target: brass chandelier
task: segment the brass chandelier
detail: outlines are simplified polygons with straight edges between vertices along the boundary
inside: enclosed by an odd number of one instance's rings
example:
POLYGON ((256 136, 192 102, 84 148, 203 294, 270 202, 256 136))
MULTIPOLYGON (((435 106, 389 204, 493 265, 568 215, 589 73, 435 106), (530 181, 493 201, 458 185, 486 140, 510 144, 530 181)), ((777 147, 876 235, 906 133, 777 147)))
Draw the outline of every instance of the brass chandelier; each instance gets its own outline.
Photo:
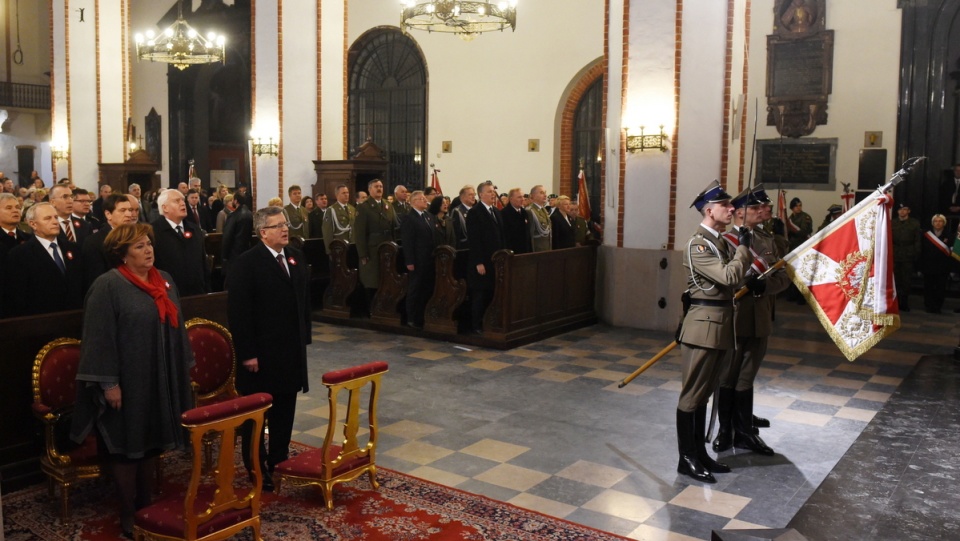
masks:
POLYGON ((136 52, 138 60, 143 59, 171 64, 182 71, 190 65, 223 62, 225 57, 225 36, 210 32, 205 36, 193 28, 182 18, 182 0, 178 0, 178 16, 174 23, 158 35, 151 29, 135 35, 136 52))
POLYGON ((515 30, 517 0, 481 1, 441 0, 402 0, 401 26, 404 30, 413 29, 435 32, 453 33, 466 41, 470 41, 482 32, 503 31, 508 28, 515 30))

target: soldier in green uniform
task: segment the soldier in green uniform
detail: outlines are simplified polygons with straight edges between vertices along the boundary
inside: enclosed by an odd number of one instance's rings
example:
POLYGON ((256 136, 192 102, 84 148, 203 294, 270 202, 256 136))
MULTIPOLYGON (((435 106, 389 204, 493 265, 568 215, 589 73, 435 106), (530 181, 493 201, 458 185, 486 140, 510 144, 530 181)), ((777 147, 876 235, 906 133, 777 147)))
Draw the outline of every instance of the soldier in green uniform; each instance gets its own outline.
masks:
POLYGON ((399 239, 399 231, 400 223, 404 217, 413 209, 408 201, 409 193, 406 187, 402 185, 397 185, 394 190, 394 198, 393 207, 397 222, 396 228, 398 233, 396 235, 399 239))
POLYGON ((593 240, 593 235, 586 220, 579 215, 579 209, 577 205, 570 204, 568 212, 574 228, 575 244, 578 246, 582 246, 586 245, 588 241, 593 240))
POLYGON ((679 454, 678 472, 703 482, 716 483, 713 473, 725 473, 730 471, 730 467, 712 460, 704 447, 707 402, 716 387, 721 366, 727 352, 734 348, 734 313, 733 296, 751 262, 749 247, 752 239, 749 230, 744 229, 736 250, 730 249, 720 235, 720 230, 731 223, 733 210, 729 196, 715 180, 708 188, 699 194, 692 204, 702 214, 702 222, 684 248, 683 259, 687 274, 687 290, 690 305, 677 338, 681 346, 682 386, 676 414, 679 454))
POLYGON ((551 221, 549 209, 546 207, 547 195, 542 185, 537 185, 532 188, 530 193, 531 203, 527 208, 529 228, 531 239, 532 252, 549 251, 552 247, 552 238, 551 221))
POLYGON ((788 233, 789 247, 790 251, 794 250, 804 242, 809 239, 813 232, 813 221, 810 215, 804 212, 802 208, 802 201, 798 198, 793 198, 790 203, 791 214, 786 218, 792 223, 786 224, 788 233))
POLYGON ((731 201, 735 210, 735 225, 732 231, 723 235, 731 250, 737 247, 741 231, 752 230, 751 257, 754 261, 746 274, 745 284, 751 291, 739 300, 735 317, 736 348, 721 370, 717 401, 719 432, 713 444, 713 450, 719 453, 734 446, 771 457, 775 453, 758 435, 753 423, 753 384, 767 347, 768 338, 772 331, 772 315, 775 296, 789 285, 789 279, 782 269, 771 274, 764 280, 758 280, 758 276, 774 265, 779 259, 772 235, 761 227, 769 206, 765 192, 747 188, 731 201))
POLYGON ((383 182, 379 179, 374 179, 368 183, 369 198, 358 206, 354 226, 354 238, 360 259, 360 278, 363 285, 368 291, 368 300, 372 299, 372 295, 379 286, 379 269, 378 248, 381 243, 395 240, 396 215, 391 204, 383 199, 383 182))
POLYGON ((915 271, 915 263, 920 254, 921 244, 921 228, 918 220, 910 217, 910 207, 904 203, 900 203, 897 208, 898 217, 892 221, 892 242, 894 265, 894 277, 900 311, 910 312, 909 297, 911 281, 915 271))
POLYGON ((327 254, 333 240, 338 239, 348 243, 354 243, 353 227, 356 217, 356 209, 349 204, 349 188, 345 185, 336 186, 336 202, 329 206, 324 213, 322 221, 322 237, 327 254))
POLYGON ((297 237, 305 239, 310 237, 309 227, 308 223, 309 219, 309 213, 307 209, 300 204, 302 199, 301 188, 297 185, 291 185, 288 190, 288 196, 291 203, 284 207, 289 223, 289 237, 297 237))

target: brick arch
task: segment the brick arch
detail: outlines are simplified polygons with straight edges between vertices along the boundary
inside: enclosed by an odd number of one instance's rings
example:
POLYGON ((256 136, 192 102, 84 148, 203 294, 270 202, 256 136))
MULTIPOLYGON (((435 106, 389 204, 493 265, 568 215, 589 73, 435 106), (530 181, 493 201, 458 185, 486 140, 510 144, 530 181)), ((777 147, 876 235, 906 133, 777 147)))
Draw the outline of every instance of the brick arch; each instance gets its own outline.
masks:
MULTIPOLYGON (((575 112, 585 92, 600 78, 606 73, 607 67, 606 59, 602 59, 583 73, 571 88, 562 111, 560 121, 560 162, 559 194, 572 195, 572 174, 576 165, 572 156, 572 143, 575 112)), ((607 103, 607 82, 604 78, 602 94, 602 116, 604 124, 606 123, 607 103)), ((605 166, 601 169, 600 188, 600 201, 605 201, 605 166)), ((602 223, 603 207, 601 206, 600 212, 602 223)))

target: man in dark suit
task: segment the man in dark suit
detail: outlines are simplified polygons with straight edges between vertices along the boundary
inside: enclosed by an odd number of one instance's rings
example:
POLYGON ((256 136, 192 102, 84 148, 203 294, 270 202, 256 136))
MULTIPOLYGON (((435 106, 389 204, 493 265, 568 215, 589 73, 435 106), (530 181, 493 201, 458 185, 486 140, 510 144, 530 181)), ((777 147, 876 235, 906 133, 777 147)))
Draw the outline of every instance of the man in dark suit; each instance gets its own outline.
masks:
POLYGON ((209 216, 209 208, 205 206, 201 203, 201 196, 199 192, 193 189, 190 189, 186 198, 187 210, 187 214, 185 220, 191 222, 199 228, 205 231, 211 231, 209 216))
POLYGON ((104 184, 99 187, 99 196, 92 204, 91 214, 102 223, 106 219, 103 210, 104 199, 112 193, 112 186, 104 184))
POLYGON ((208 292, 209 275, 204 244, 204 234, 199 227, 185 220, 187 214, 184 196, 177 190, 169 189, 162 192, 158 197, 157 201, 162 216, 151 224, 155 235, 155 266, 159 269, 167 271, 172 276, 181 296, 200 295, 208 292))
POLYGON ((491 259, 495 252, 503 248, 502 224, 503 220, 500 212, 495 206, 497 194, 492 182, 488 181, 479 185, 477 189, 481 203, 477 205, 467 214, 466 220, 469 251, 468 284, 471 297, 472 328, 474 333, 481 334, 483 316, 487 306, 492 299, 495 283, 495 274, 491 259))
POLYGON ((509 190, 507 206, 500 212, 503 219, 503 225, 504 247, 511 250, 516 254, 528 253, 532 251, 529 232, 528 214, 522 206, 523 194, 519 187, 509 190))
POLYGON ((24 231, 21 224, 22 214, 21 205, 14 195, 7 193, 2 193, 0 196, 0 245, 10 249, 29 240, 31 234, 24 231))
POLYGON ((58 223, 61 229, 59 237, 61 243, 67 242, 79 246, 92 234, 92 227, 80 218, 73 216, 74 198, 72 191, 67 185, 59 184, 50 189, 49 196, 49 201, 56 210, 58 223))
POLYGON ((112 194, 104 200, 103 208, 106 221, 99 231, 88 237, 81 248, 81 258, 83 266, 83 291, 87 291, 95 279, 106 272, 111 268, 103 251, 104 241, 111 230, 125 223, 136 223, 137 219, 130 196, 119 194, 112 194))
POLYGON ((74 243, 59 241, 60 227, 57 220, 57 210, 49 203, 36 203, 27 210, 27 220, 34 232, 34 237, 9 251, 7 258, 7 285, 3 288, 5 315, 12 317, 40 314, 81 308, 82 304, 81 288, 82 284, 82 272, 79 253, 74 243))
POLYGON ((571 248, 576 246, 575 235, 575 228, 569 216, 570 199, 566 196, 560 196, 556 200, 555 212, 551 213, 552 243, 552 249, 558 249, 571 248))
POLYGON ((247 207, 241 204, 242 199, 232 197, 225 205, 230 211, 224 222, 221 249, 221 262, 223 276, 227 275, 234 260, 249 249, 253 232, 253 215, 247 207))
POLYGON ((85 189, 79 188, 72 189, 74 200, 72 218, 80 220, 88 224, 91 230, 91 234, 96 233, 101 227, 103 222, 91 214, 91 206, 93 195, 85 189))
POLYGON ((403 256, 409 276, 406 299, 407 325, 418 329, 423 327, 425 306, 433 291, 435 270, 433 253, 435 246, 435 238, 434 234, 435 220, 434 216, 426 211, 428 205, 424 192, 417 190, 410 195, 410 210, 401 220, 401 237, 403 245, 403 256))
POLYGON ((949 171, 945 171, 939 189, 939 212, 948 216, 955 215, 960 215, 960 162, 949 171))
POLYGON ((460 191, 458 196, 459 202, 457 205, 451 204, 448 222, 448 228, 452 225, 455 241, 454 248, 460 250, 468 248, 468 235, 466 223, 466 217, 472 207, 476 205, 476 190, 471 186, 464 186, 460 191))
MULTIPOLYGON (((254 217, 254 228, 262 242, 237 257, 227 277, 228 295, 228 323, 234 339, 237 362, 237 388, 243 395, 264 391, 273 395, 273 406, 266 412, 270 430, 269 452, 261 440, 260 458, 265 462, 264 490, 273 490, 270 475, 277 464, 287 459, 292 431, 298 391, 308 392, 306 347, 311 341, 311 326, 308 284, 309 271, 303 253, 289 246, 289 225, 280 207, 267 207, 257 211, 254 217)), ((250 469, 249 426, 243 434, 242 450, 245 463, 250 469)))

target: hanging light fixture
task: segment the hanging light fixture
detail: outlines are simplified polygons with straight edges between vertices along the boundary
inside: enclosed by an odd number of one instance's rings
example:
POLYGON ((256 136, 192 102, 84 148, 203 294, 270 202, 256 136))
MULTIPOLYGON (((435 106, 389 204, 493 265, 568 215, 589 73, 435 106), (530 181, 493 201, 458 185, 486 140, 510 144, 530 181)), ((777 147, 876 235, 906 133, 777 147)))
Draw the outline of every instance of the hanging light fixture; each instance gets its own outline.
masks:
POLYGON ((452 33, 469 42, 482 32, 511 30, 515 30, 517 0, 481 1, 439 0, 402 0, 401 27, 405 30, 414 29, 435 32, 452 33))
POLYGON ((182 0, 178 0, 178 17, 174 23, 158 35, 152 29, 135 35, 136 52, 138 60, 143 59, 171 64, 182 71, 190 65, 223 62, 225 57, 225 36, 210 32, 204 36, 193 28, 182 18, 182 0))

